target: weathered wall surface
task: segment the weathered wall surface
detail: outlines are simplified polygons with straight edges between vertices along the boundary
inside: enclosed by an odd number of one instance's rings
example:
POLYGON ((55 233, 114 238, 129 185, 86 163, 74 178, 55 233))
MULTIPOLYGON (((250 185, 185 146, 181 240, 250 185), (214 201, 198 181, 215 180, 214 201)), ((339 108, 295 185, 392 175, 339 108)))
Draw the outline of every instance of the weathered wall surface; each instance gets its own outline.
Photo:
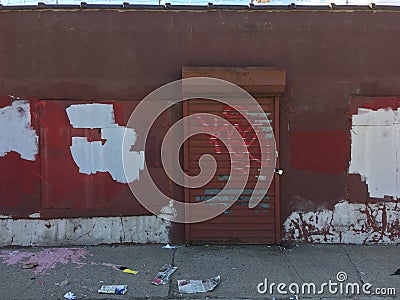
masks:
MULTIPOLYGON (((377 100, 379 104, 371 108, 355 96, 400 96, 400 62, 397 58, 400 48, 400 40, 395 38, 400 30, 399 11, 210 11, 80 10, 62 11, 42 10, 38 11, 2 11, 0 21, 0 94, 43 99, 73 99, 86 100, 92 103, 103 100, 139 100, 156 88, 171 81, 181 79, 181 66, 274 66, 286 69, 287 79, 286 90, 281 99, 280 158, 285 174, 281 179, 281 205, 282 235, 284 239, 312 242, 364 243, 399 242, 398 170, 380 174, 365 168, 365 163, 357 160, 361 150, 376 151, 371 140, 366 145, 352 137, 365 108, 373 120, 380 120, 378 110, 383 108, 385 117, 398 112, 389 112, 390 103, 399 103, 397 98, 388 102, 377 100), (389 191, 382 183, 397 176, 389 191), (371 186, 376 186, 379 190, 371 191, 371 186)), ((35 163, 29 160, 36 152, 35 136, 28 129, 23 131, 31 145, 26 153, 18 153, 18 141, 9 144, 9 148, 0 148, 0 154, 15 149, 0 159, 0 163, 9 168, 11 158, 33 176, 32 182, 22 188, 38 191, 38 180, 32 172, 35 163)), ((15 206, 26 203, 25 215, 37 212, 38 197, 10 201, 2 188, 2 214, 11 215, 4 207, 15 206)), ((388 155, 381 149, 370 160, 374 160, 377 154, 388 168, 396 165, 394 150, 388 155)), ((89 167, 78 162, 81 173, 107 170, 107 174, 113 176, 112 168, 107 165, 89 167)), ((0 179, 10 182, 27 180, 18 173, 11 179, 10 174, 2 174, 0 179)), ((393 117, 391 137, 397 148, 398 122, 393 117)), ((0 106, 9 115, 20 103, 10 103, 0 106)), ((383 138, 383 128, 363 134, 383 138)), ((65 211, 60 214, 53 210, 48 217, 62 217, 65 211)), ((144 211, 132 208, 131 215, 142 215, 144 211)), ((173 239, 184 238, 175 227, 173 239)), ((107 215, 112 211, 110 207, 102 211, 107 215)), ((28 123, 27 117, 21 117, 21 121, 28 123)), ((32 128, 38 119, 32 118, 32 128)), ((117 122, 118 126, 124 126, 124 122, 117 122)), ((69 202, 58 202, 59 206, 69 202)), ((48 199, 57 203, 56 198, 48 199)))
POLYGON ((169 240, 169 232, 170 222, 154 216, 131 216, 129 217, 104 217, 82 218, 53 219, 49 220, 37 219, 16 219, 6 218, 0 219, 0 246, 18 245, 21 246, 52 246, 75 245, 91 245, 117 243, 167 243, 169 240))
MULTIPOLYGON (((106 102, 54 100, 20 99, 6 97, 1 99, 0 118, 0 167, 4 172, 0 175, 1 205, 0 225, 1 229, 1 245, 46 245, 91 244, 127 242, 168 242, 171 223, 155 216, 149 216, 149 212, 135 199, 128 184, 140 181, 140 172, 144 169, 145 148, 136 144, 144 141, 141 127, 137 129, 124 127, 137 102, 126 102, 110 101, 106 102), (124 169, 122 151, 126 151, 125 162, 130 167, 124 169)), ((164 114, 154 123, 155 129, 150 132, 147 150, 149 171, 156 175, 161 182, 159 186, 164 192, 170 195, 170 184, 159 170, 160 166, 157 148, 168 126, 168 115, 164 114)))

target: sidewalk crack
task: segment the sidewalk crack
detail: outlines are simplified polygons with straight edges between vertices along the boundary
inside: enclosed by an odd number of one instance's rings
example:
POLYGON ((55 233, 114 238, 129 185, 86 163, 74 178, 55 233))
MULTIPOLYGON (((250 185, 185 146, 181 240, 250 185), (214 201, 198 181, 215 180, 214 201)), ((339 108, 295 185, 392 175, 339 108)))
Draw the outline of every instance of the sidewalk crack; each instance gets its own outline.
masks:
MULTIPOLYGON (((168 293, 167 298, 169 299, 173 299, 177 298, 173 295, 173 290, 174 284, 172 278, 175 275, 173 274, 172 274, 169 280, 168 289, 168 293)), ((171 262, 171 266, 174 266, 175 268, 175 259, 177 248, 176 248, 174 249, 173 250, 172 258, 171 262)))
POLYGON ((349 254, 346 248, 345 250, 346 256, 347 256, 351 264, 354 268, 355 269, 359 279, 362 284, 365 284, 365 282, 360 271, 359 271, 357 266, 352 259, 349 254))
POLYGON ((299 272, 290 259, 282 249, 286 249, 285 248, 279 247, 281 253, 286 259, 287 260, 291 267, 295 272, 302 282, 304 282, 304 278, 301 276, 299 272))

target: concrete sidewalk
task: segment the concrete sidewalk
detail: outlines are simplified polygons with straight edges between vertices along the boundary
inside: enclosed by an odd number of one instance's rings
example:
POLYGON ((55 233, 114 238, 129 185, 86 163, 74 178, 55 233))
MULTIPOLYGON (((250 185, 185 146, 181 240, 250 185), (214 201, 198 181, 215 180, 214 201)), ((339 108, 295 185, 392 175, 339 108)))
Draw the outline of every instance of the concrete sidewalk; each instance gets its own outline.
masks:
MULTIPOLYGON (((304 283, 315 283, 318 292, 324 282, 340 283, 337 278, 338 272, 346 272, 347 278, 343 283, 354 283, 361 287, 369 283, 373 286, 367 290, 372 294, 379 288, 396 288, 396 294, 400 294, 400 276, 390 276, 400 265, 400 246, 302 245, 288 249, 274 246, 180 246, 176 249, 162 249, 162 245, 123 245, 119 246, 107 246, 64 248, 0 248, 0 299, 64 299, 64 294, 70 291, 74 293, 78 299, 253 299, 289 299, 292 293, 285 295, 279 294, 274 285, 274 294, 260 294, 256 287, 267 278, 268 286, 272 283, 292 284, 294 290, 298 284, 300 291, 304 283), (177 286, 177 279, 207 279, 221 275, 221 282, 212 292, 180 295, 177 286), (172 275, 169 284, 157 286, 150 284, 161 266, 167 262, 178 267, 177 271, 172 275), (104 284, 128 284, 128 292, 124 295, 110 295, 98 294, 97 290, 104 284), (124 273, 118 269, 118 265, 128 267, 139 272, 135 275, 124 273), (32 269, 22 269, 23 265, 30 262, 36 262, 40 265, 32 269)), ((331 294, 326 285, 322 294, 298 294, 299 299, 325 299, 329 298, 346 299, 400 299, 398 295, 382 296, 361 294, 355 295, 341 293, 331 294)), ((264 290, 264 284, 259 287, 264 290)))

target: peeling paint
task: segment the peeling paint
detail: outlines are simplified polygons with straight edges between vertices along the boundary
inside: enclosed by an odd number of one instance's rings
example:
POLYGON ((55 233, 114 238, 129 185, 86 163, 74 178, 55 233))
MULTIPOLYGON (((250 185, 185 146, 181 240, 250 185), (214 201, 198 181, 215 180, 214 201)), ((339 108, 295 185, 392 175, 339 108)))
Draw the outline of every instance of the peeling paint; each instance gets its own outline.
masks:
POLYGON ((400 204, 396 202, 386 202, 370 204, 357 204, 344 201, 336 204, 333 210, 323 210, 312 212, 294 212, 285 220, 284 225, 287 240, 291 240, 303 242, 322 243, 366 244, 395 244, 400 243, 400 204))
POLYGON ((229 181, 230 176, 228 175, 219 175, 218 178, 219 181, 229 181))
POLYGON ((167 220, 174 221, 177 216, 177 212, 173 205, 173 201, 171 200, 168 205, 162 207, 160 211, 159 217, 164 219, 167 220))
POLYGON ((115 123, 113 107, 111 104, 79 104, 77 105, 72 105, 66 109, 71 125, 75 128, 97 128, 101 129, 101 138, 107 141, 103 145, 102 141, 98 141, 88 142, 87 137, 72 137, 72 144, 70 148, 74 161, 79 168, 79 172, 87 175, 94 174, 98 172, 109 172, 114 180, 121 183, 130 183, 139 179, 139 173, 144 167, 144 151, 130 151, 131 147, 135 145, 137 139, 137 135, 134 129, 121 126, 115 123), (124 156, 125 164, 131 167, 124 170, 123 157, 123 149, 127 149, 124 156))
POLYGON ((270 204, 268 203, 260 203, 260 205, 259 203, 257 207, 266 208, 270 208, 270 204))
POLYGON ((23 100, 18 100, 13 102, 11 106, 7 106, 3 108, 0 108, 0 157, 4 157, 8 153, 12 151, 19 153, 22 159, 34 161, 38 151, 38 137, 35 131, 31 126, 31 120, 30 105, 29 101, 23 100))
POLYGON ((391 108, 385 109, 380 109, 375 111, 370 109, 358 108, 358 114, 352 116, 351 142, 351 158, 349 170, 349 174, 360 174, 362 179, 367 183, 369 196, 375 198, 383 198, 386 196, 391 196, 396 200, 400 195, 400 178, 399 173, 400 161, 397 159, 400 154, 400 141, 399 137, 400 129, 400 122, 399 109, 393 111, 391 108))
POLYGON ((114 112, 112 104, 107 104, 93 103, 91 104, 84 104, 72 105, 66 109, 67 115, 73 128, 104 128, 113 127, 117 126, 115 122, 114 112))
POLYGON ((169 228, 171 223, 156 216, 132 216, 128 217, 106 217, 63 219, 42 220, 38 219, 0 219, 0 246, 54 246, 77 245, 92 245, 118 243, 165 243, 169 242, 169 228))
MULTIPOLYGON (((198 202, 210 200, 214 198, 216 202, 217 200, 220 201, 232 202, 233 200, 232 196, 222 196, 219 195, 215 196, 197 196, 195 197, 195 201, 198 202)), ((237 200, 240 201, 238 200, 250 201, 251 196, 245 196, 241 195, 237 200)), ((269 198, 269 196, 263 196, 262 200, 268 200, 269 198)))

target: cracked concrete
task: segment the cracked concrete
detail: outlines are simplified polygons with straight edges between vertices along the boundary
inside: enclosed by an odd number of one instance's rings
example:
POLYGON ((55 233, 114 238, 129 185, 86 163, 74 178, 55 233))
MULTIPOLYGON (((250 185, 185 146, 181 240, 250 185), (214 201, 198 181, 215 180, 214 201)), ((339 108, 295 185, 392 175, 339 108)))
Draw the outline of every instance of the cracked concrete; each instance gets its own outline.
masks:
POLYGON ((358 270, 358 268, 356 264, 354 262, 346 249, 345 250, 346 256, 347 256, 351 264, 354 268, 359 279, 362 284, 366 283, 365 282, 365 281, 362 277, 362 272, 358 270))

